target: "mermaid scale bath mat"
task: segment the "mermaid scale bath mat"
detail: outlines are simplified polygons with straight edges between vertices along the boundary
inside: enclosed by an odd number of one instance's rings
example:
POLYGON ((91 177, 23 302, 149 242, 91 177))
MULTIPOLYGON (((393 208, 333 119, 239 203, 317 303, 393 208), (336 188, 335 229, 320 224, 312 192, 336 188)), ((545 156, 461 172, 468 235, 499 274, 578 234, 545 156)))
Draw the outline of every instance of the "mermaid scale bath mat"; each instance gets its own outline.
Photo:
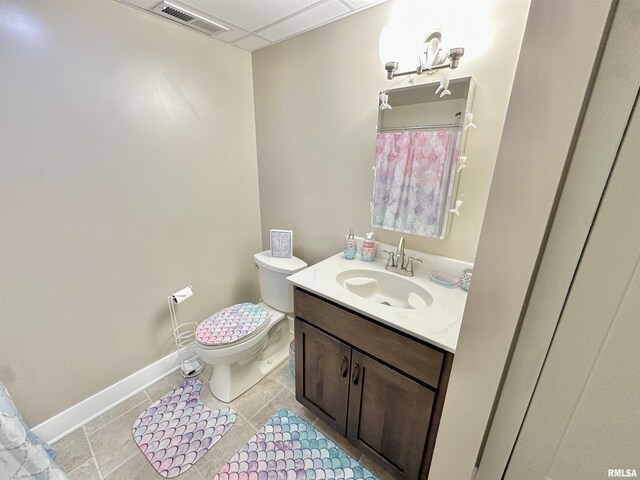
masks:
POLYGON ((133 436, 135 442, 156 471, 165 478, 173 478, 183 473, 196 463, 231 427, 236 419, 236 412, 229 408, 218 410, 209 409, 199 399, 202 382, 197 379, 186 379, 183 383, 154 403, 138 417, 133 426, 133 436))
POLYGON ((289 480, 354 479, 378 480, 375 476, 325 436, 299 417, 287 410, 279 410, 267 422, 220 470, 214 480, 289 480))

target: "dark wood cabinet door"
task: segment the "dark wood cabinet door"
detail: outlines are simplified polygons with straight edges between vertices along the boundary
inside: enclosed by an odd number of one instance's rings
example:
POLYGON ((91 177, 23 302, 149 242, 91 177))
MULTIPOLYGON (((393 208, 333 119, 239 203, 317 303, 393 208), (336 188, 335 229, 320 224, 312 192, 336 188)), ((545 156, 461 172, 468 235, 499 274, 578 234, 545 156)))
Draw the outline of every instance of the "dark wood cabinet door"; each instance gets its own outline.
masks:
POLYGON ((349 377, 351 361, 351 347, 296 318, 295 323, 296 381, 296 399, 301 403, 306 406, 340 434, 346 437, 346 430, 349 396, 349 377))
POLYGON ((376 457, 389 467, 397 478, 418 479, 423 458, 435 394, 431 389, 354 349, 352 353, 350 398, 347 438, 369 456, 376 457))

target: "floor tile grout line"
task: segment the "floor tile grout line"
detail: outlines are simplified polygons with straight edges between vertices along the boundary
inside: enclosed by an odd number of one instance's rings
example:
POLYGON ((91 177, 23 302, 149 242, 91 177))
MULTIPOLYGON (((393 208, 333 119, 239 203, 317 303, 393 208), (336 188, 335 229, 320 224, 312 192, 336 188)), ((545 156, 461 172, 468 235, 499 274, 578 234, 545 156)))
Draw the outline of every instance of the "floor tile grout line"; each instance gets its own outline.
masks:
POLYGON ((273 379, 278 383, 289 390, 289 391, 293 391, 290 388, 277 378, 274 376, 273 375, 273 379))
POLYGON ((264 406, 254 413, 249 421, 250 425, 254 428, 254 424, 251 420, 254 418, 261 412, 266 408, 268 407, 269 403, 270 403, 279 395, 285 390, 286 390, 286 387, 282 386, 282 384, 280 384, 282 387, 275 395, 266 402, 264 406))
MULTIPOLYGON (((103 425, 98 428, 95 430, 89 433, 86 432, 86 426, 81 427, 85 429, 85 433, 89 438, 89 435, 93 435, 109 425, 123 416, 130 412, 134 409, 147 402, 147 400, 143 400, 124 412, 103 425)), ((116 407, 111 407, 114 408, 116 407)))
POLYGON ((98 472, 98 474, 100 478, 100 480, 104 479, 103 478, 102 472, 96 458, 95 453, 85 426, 82 427, 82 429, 90 451, 92 456, 91 458, 93 461, 98 472))
POLYGON ((91 456, 79 465, 74 468, 68 472, 63 472, 67 476, 72 474, 77 470, 78 470, 83 466, 89 461, 92 460, 95 465, 98 471, 98 474, 100 478, 100 480, 103 480, 100 471, 97 467, 97 463, 94 456, 91 456))
POLYGON ((228 404, 231 406, 238 416, 240 416, 245 422, 251 426, 253 426, 252 422, 248 419, 231 403, 228 404))
MULTIPOLYGON (((85 429, 85 434, 87 437, 99 431, 124 415, 128 413, 135 408, 148 401, 152 402, 156 401, 152 400, 145 388, 139 392, 141 392, 146 396, 146 400, 141 401, 108 422, 91 432, 86 432, 86 426, 89 422, 81 427, 81 428, 85 429)), ((118 406, 119 405, 114 405, 102 414, 103 415, 107 412, 118 406)), ((165 380, 166 376, 158 380, 165 380)), ((133 394, 132 396, 128 398, 133 398, 133 394)), ((122 404, 126 399, 121 402, 122 404)))
POLYGON ((145 389, 143 391, 148 400, 145 399, 111 420, 94 431, 90 433, 87 432, 85 426, 82 427, 89 443, 90 448, 93 455, 94 460, 100 476, 101 480, 103 480, 125 464, 136 456, 138 452, 135 453, 129 457, 123 462, 115 467, 113 470, 106 474, 103 474, 92 446, 89 436, 95 434, 130 412, 135 409, 140 407, 144 404, 151 400, 145 389))
MULTIPOLYGON (((141 450, 138 450, 124 461, 123 462, 119 464, 107 474, 103 476, 103 479, 107 479, 108 476, 112 474, 131 460, 139 454, 141 454, 141 450)), ((145 461, 149 461, 146 459, 145 457, 145 461)))

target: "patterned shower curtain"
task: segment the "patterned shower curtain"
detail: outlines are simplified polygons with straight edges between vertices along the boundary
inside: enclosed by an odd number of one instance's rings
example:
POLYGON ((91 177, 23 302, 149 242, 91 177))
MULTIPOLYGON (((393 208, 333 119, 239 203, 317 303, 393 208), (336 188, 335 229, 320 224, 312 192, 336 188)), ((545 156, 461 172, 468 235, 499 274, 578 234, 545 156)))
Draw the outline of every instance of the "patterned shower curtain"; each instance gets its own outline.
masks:
POLYGON ((35 480, 67 480, 67 477, 53 461, 55 454, 49 446, 38 439, 29 429, 24 422, 13 401, 1 380, 0 383, 0 480, 11 480, 26 479, 35 480))
POLYGON ((372 207, 372 226, 429 237, 441 237, 445 220, 450 202, 451 187, 458 152, 460 133, 459 129, 388 132, 378 132, 372 207))

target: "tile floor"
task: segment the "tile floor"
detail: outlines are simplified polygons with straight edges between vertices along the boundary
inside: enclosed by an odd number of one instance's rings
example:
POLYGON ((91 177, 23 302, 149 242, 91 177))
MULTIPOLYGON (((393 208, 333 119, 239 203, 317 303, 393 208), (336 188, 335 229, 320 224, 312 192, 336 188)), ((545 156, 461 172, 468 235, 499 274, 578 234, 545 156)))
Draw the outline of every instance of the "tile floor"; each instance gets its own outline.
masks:
MULTIPOLYGON (((58 453, 57 462, 71 480, 142 480, 163 478, 154 470, 133 441, 131 430, 135 420, 150 404, 182 382, 182 377, 176 372, 167 376, 53 444, 58 453)), ((352 445, 329 429, 320 419, 295 400, 293 379, 289 372, 287 361, 245 393, 230 403, 238 413, 236 424, 192 468, 177 478, 181 480, 212 480, 221 466, 251 438, 262 425, 279 409, 286 408, 303 417, 382 479, 391 478, 387 474, 352 445)), ((200 399, 207 407, 216 408, 227 405, 213 397, 209 389, 210 372, 209 367, 199 377, 203 383, 200 399)))

